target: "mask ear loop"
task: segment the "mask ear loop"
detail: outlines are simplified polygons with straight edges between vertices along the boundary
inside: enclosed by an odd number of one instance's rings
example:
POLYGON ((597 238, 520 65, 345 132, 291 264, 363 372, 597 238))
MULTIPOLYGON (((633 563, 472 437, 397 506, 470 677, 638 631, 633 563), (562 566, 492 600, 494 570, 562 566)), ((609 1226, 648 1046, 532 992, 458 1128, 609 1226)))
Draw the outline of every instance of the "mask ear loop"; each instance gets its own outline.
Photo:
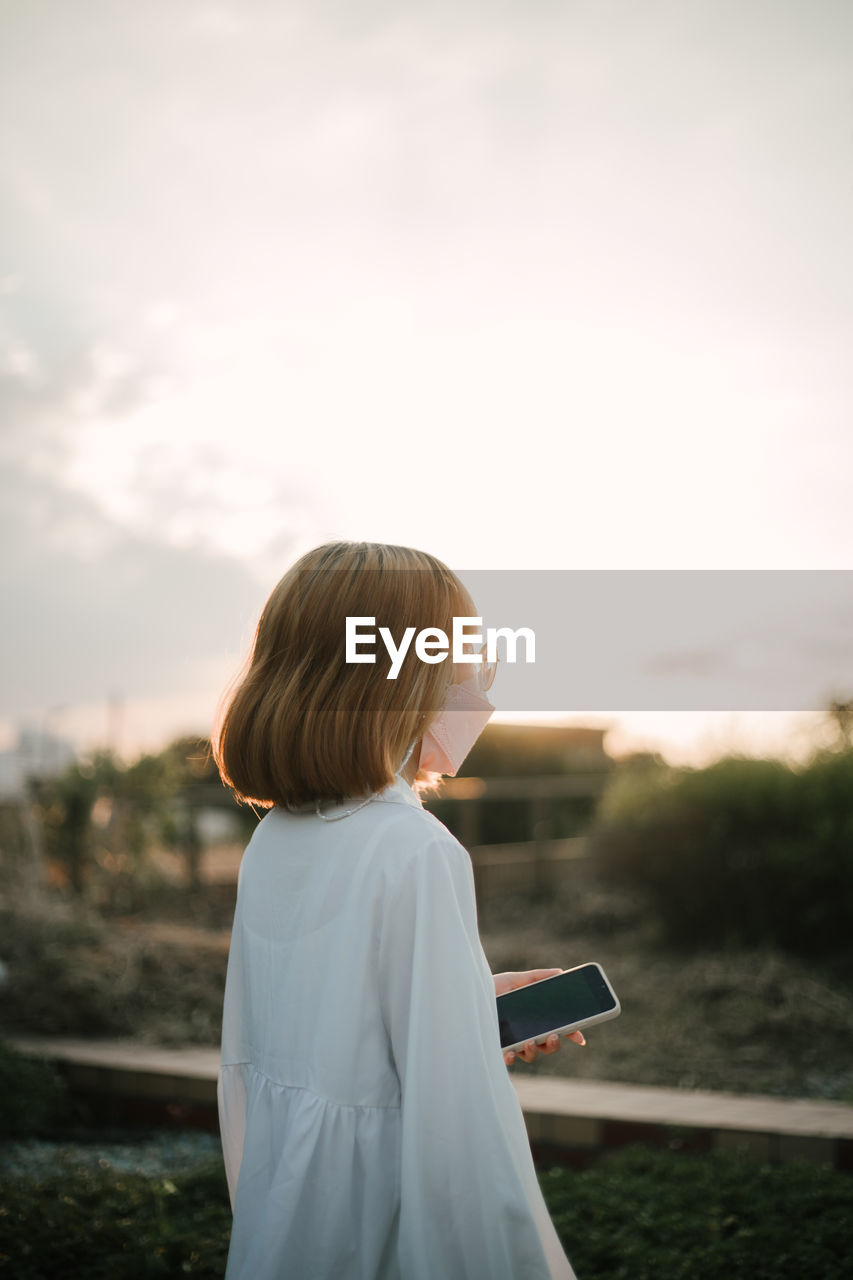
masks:
MULTIPOLYGON (((417 735, 410 744, 402 761, 395 774, 395 776, 401 776, 402 772, 409 760, 411 756, 418 739, 417 735)), ((426 717, 426 713, 422 713, 419 721, 423 721, 426 717)))

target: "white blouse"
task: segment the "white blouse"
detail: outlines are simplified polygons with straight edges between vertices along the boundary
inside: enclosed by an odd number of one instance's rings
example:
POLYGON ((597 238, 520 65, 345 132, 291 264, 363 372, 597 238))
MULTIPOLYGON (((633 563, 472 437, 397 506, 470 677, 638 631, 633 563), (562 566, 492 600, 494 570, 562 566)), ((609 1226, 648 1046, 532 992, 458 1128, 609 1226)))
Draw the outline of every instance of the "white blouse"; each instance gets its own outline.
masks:
MULTIPOLYGON (((520 1106, 501 1052, 493 980, 479 939, 471 862, 464 849, 401 778, 350 817, 326 823, 312 811, 270 810, 254 832, 241 864, 224 1002, 219 1108, 223 1150, 234 1217, 226 1280, 575 1280, 540 1193, 520 1106)), ((353 804, 323 809, 332 817, 353 804)))

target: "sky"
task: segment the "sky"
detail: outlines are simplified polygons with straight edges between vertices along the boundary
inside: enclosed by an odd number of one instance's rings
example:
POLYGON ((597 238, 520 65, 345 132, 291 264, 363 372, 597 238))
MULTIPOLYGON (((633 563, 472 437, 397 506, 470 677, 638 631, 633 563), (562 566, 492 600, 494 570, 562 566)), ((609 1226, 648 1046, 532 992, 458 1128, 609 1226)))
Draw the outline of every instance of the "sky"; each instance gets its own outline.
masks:
MULTIPOLYGON (((0 739, 8 743, 25 724, 133 753, 181 732, 207 732, 219 695, 245 655, 262 601, 297 554, 333 537, 423 546, 457 569, 849 569, 853 547, 850 482, 853 447, 853 8, 844 0, 708 0, 346 3, 342 0, 241 0, 235 3, 0 0, 0 589, 4 615, 0 739)), ((806 730, 800 720, 607 716, 617 750, 655 740, 675 756, 717 751, 734 741, 787 743, 806 730)))

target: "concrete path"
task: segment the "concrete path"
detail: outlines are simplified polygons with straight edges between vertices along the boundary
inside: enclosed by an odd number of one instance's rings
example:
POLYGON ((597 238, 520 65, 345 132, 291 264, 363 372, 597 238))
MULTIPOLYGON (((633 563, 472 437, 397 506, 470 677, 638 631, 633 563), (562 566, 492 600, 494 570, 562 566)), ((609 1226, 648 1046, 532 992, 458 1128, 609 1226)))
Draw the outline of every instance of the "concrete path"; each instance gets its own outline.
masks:
MULTIPOLYGON (((667 1089, 626 1084, 528 1075, 515 1068, 511 1073, 533 1144, 570 1151, 585 1151, 637 1141, 700 1150, 742 1148, 761 1160, 773 1162, 798 1158, 853 1171, 853 1106, 830 1102, 667 1089)), ((219 1053, 216 1049, 194 1048, 170 1049, 131 1042, 15 1037, 10 1041, 21 1050, 58 1060, 73 1086, 85 1092, 173 1104, 215 1105, 219 1053)))

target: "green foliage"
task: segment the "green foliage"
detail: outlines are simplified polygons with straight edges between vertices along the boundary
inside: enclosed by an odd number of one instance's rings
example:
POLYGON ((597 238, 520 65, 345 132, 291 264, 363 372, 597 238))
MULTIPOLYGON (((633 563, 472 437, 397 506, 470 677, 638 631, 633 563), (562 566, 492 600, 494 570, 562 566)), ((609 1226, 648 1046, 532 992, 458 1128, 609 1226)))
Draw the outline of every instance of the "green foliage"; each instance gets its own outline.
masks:
POLYGON ((720 1280, 802 1280, 841 1280, 849 1274, 849 1249, 853 1219, 853 1178, 801 1162, 767 1167, 729 1153, 700 1157, 656 1152, 637 1147, 620 1152, 582 1174, 559 1168, 541 1176, 543 1192, 571 1262, 582 1280, 720 1280))
MULTIPOLYGON (((730 1154, 698 1157, 635 1148, 616 1153, 582 1174, 558 1167, 539 1176, 546 1201, 576 1272, 585 1280, 737 1280, 840 1279, 848 1274, 850 1233, 853 1220, 853 1179, 826 1169, 798 1163, 769 1168, 730 1154)), ((61 1159, 46 1180, 19 1179, 5 1187, 0 1225, 0 1273, 21 1280, 45 1280, 56 1275, 80 1276, 90 1280, 120 1280, 189 1274, 208 1280, 224 1274, 231 1220, 221 1160, 209 1161, 191 1173, 150 1179, 109 1169, 85 1170, 61 1159)))
POLYGON ((776 760, 728 757, 702 770, 650 767, 617 771, 601 802, 590 842, 600 872, 613 882, 648 892, 657 910, 666 940, 676 945, 777 945, 805 954, 832 954, 849 945, 850 905, 853 900, 853 750, 825 752, 797 771, 776 760))
POLYGON ((4 1188, 5 1205, 0 1220, 0 1275, 20 1280, 44 1280, 56 1276, 83 1277, 87 1280, 141 1280, 148 1277, 196 1276, 203 1280, 222 1280, 230 1232, 230 1211, 222 1163, 217 1159, 187 1174, 155 1179, 112 1171, 77 1169, 62 1162, 45 1183, 22 1178, 4 1188))
POLYGON ((97 794, 97 782, 88 769, 75 763, 71 765, 57 778, 34 780, 31 784, 35 813, 40 823, 46 856, 62 867, 72 888, 78 893, 82 891, 86 876, 86 869, 92 858, 92 810, 97 794))
MULTIPOLYGON (((129 765, 108 751, 95 752, 89 759, 73 763, 57 778, 31 779, 32 810, 41 830, 45 854, 55 881, 104 908, 125 912, 144 908, 147 898, 165 885, 151 855, 154 849, 167 849, 183 854, 189 888, 198 888, 201 847, 196 812, 206 804, 221 805, 224 793, 206 738, 178 738, 158 754, 145 754, 129 765)), ((257 817, 234 804, 233 808, 247 839, 257 822, 257 817)))
POLYGON ((68 1105, 66 1088, 53 1065, 45 1060, 20 1053, 7 1044, 0 1042, 0 1138, 21 1137, 39 1134, 63 1118, 68 1105))

